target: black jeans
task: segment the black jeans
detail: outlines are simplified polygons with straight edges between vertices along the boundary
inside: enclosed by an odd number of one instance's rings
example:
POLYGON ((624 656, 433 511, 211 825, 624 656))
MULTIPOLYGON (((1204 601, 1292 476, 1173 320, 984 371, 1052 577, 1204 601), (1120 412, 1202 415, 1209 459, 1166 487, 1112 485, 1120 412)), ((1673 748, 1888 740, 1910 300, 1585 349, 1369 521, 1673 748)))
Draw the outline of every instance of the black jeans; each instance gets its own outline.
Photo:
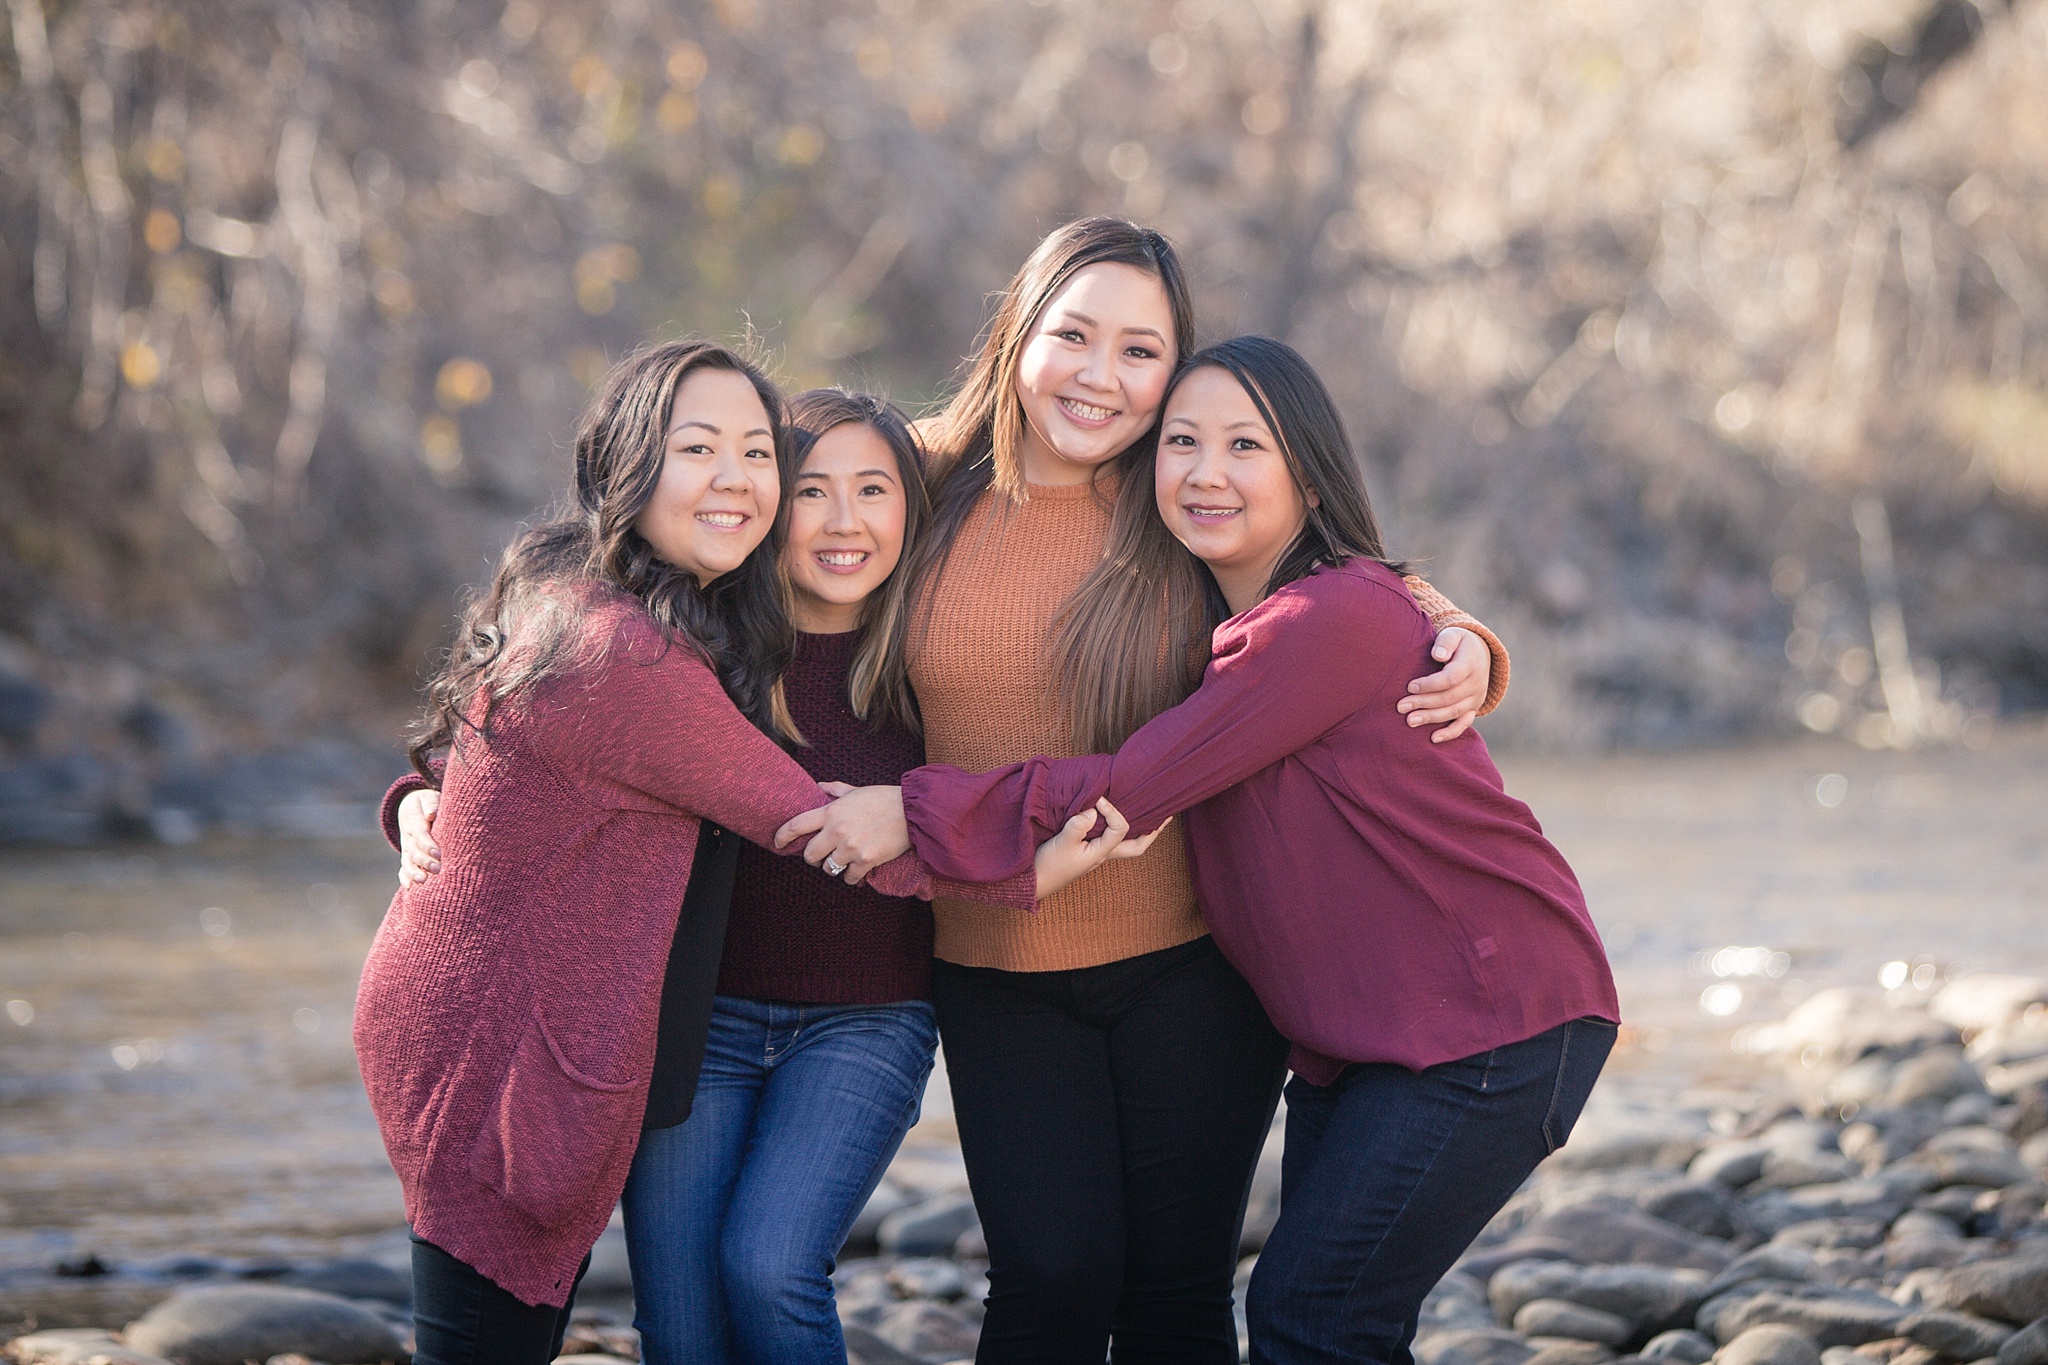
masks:
POLYGON ((1287 1048, 1247 984, 1206 939, 1098 967, 1035 974, 934 963, 933 989, 965 1162, 989 1247, 991 1288, 976 1361, 1101 1364, 1112 1342, 1117 1362, 1236 1363, 1232 1281, 1250 1180, 1277 1102, 1287 1048))
MULTIPOLYGON (((411 1242, 416 1342, 413 1365, 546 1365, 558 1356, 569 1324, 575 1289, 572 1283, 569 1302, 560 1308, 528 1305, 464 1262, 414 1234, 411 1242)), ((575 1280, 579 1283, 590 1261, 587 1254, 575 1280)))
POLYGON ((1281 1215, 1253 1273, 1247 1306, 1253 1361, 1273 1365, 1343 1361, 1408 1365, 1422 1299, 1538 1164, 1567 1138, 1616 1039, 1616 1025, 1590 1018, 1571 1021, 1524 1041, 1417 1072, 1388 1064, 1352 1065, 1326 1088, 1296 1078, 1289 1083, 1281 1215))

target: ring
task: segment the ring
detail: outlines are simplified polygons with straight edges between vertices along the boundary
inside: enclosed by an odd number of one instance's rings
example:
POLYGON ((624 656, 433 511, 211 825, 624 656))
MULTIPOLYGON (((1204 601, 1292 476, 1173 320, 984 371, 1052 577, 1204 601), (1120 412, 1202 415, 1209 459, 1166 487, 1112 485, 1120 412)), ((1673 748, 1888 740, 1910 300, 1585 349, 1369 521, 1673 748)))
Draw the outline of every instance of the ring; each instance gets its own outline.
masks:
POLYGON ((828 856, 821 866, 828 876, 839 877, 846 869, 846 865, 840 863, 835 859, 828 856))

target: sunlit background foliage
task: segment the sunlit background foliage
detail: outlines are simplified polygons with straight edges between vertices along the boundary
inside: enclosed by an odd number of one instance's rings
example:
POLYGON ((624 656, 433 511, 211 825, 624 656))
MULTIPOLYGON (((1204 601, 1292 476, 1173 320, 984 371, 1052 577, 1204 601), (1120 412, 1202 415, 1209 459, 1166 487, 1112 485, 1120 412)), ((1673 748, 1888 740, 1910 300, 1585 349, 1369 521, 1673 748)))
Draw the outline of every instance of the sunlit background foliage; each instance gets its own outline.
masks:
POLYGON ((1395 547, 1510 638, 1516 691, 1488 733, 1523 745, 1679 744, 1810 728, 1878 745, 1981 739, 1986 717, 2048 703, 2048 11, 2045 0, 1408 0, 720 0, 715 4, 622 0, 8 0, 0 73, 0 802, 0 831, 64 837, 126 824, 168 835, 263 818, 254 792, 358 782, 364 745, 388 751, 463 585, 479 578, 508 530, 562 488, 577 406, 610 357, 655 336, 754 337, 790 384, 850 381, 921 403, 940 395, 998 288, 1044 230, 1082 212, 1119 211, 1163 227, 1192 260, 1206 335, 1258 329, 1301 345, 1340 392, 1395 547))

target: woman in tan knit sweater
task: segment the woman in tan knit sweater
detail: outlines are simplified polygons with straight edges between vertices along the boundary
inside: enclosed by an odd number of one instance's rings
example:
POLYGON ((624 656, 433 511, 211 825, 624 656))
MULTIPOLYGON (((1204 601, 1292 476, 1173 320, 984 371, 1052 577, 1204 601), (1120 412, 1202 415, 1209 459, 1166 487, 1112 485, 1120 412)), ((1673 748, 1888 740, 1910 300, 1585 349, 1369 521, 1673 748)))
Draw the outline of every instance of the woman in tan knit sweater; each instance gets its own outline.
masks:
MULTIPOLYGON (((1241 978, 1213 948, 1196 904, 1178 828, 1170 828, 1145 857, 1115 863, 1026 913, 958 898, 937 899, 934 992, 965 1158, 989 1246, 991 1287, 978 1361, 1102 1361, 1113 1339, 1117 1360, 1236 1361, 1231 1288, 1248 1185, 1284 1078, 1286 1046, 1241 978)), ((935 523, 912 563, 915 600, 898 656, 916 691, 930 761, 981 771, 1034 756, 1104 752, 1192 687, 1187 663, 1207 656, 1198 611, 1146 586, 1143 566, 1105 564, 1123 454, 1150 438, 1169 376, 1192 349, 1192 300, 1174 249, 1160 234, 1113 218, 1072 223, 1045 238, 1005 292, 963 389, 923 432, 936 457, 935 523)), ((1403 705, 1412 724, 1442 723, 1448 739, 1505 688, 1507 662, 1488 633, 1417 579, 1409 586, 1443 631, 1435 655, 1452 666, 1413 685, 1403 705)), ((1150 515, 1150 485, 1136 489, 1136 515, 1150 515)))

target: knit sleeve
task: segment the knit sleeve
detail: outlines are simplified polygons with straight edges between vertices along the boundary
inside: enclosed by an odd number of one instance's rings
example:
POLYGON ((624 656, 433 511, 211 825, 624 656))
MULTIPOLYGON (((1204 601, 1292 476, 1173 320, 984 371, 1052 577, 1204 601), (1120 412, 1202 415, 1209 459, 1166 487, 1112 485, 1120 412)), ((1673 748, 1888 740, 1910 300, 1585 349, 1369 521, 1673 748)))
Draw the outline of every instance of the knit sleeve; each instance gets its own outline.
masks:
POLYGON ((1492 712, 1503 700, 1509 684, 1511 668, 1509 655, 1504 645, 1495 634, 1476 618, 1463 611, 1421 576, 1410 574, 1403 579, 1411 594, 1439 632, 1454 626, 1471 631, 1487 644, 1492 660, 1487 693, 1478 714, 1483 716, 1492 712))
MULTIPOLYGON (((436 784, 430 783, 415 771, 409 771, 391 784, 380 802, 379 824, 393 849, 402 851, 398 819, 399 808, 405 797, 416 791, 436 789, 436 784)), ((445 772, 445 760, 437 759, 432 764, 439 774, 445 772)))
MULTIPOLYGON (((827 803, 828 797, 794 759, 740 714, 708 666, 690 650, 665 640, 643 619, 625 621, 597 664, 582 670, 551 698, 545 731, 549 756, 558 768, 585 781, 598 801, 622 809, 673 811, 708 818, 773 851, 773 833, 794 816, 827 803)), ((882 895, 931 897, 931 871, 912 853, 875 869, 867 881, 882 895)), ((976 890, 977 897, 1028 910, 1035 902, 1035 886, 1024 888, 1013 878, 976 890)))

